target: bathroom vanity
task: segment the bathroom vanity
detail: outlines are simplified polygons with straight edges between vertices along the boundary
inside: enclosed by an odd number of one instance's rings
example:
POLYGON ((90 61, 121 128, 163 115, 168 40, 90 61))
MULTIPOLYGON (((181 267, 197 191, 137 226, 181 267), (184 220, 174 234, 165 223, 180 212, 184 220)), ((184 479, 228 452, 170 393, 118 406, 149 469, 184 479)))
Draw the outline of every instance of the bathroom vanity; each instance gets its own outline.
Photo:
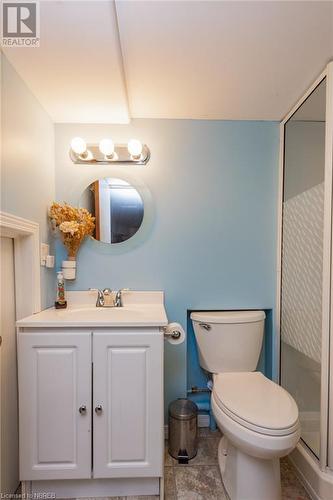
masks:
POLYGON ((20 478, 27 493, 51 492, 62 498, 128 495, 160 495, 160 479, 163 475, 163 328, 167 323, 162 292, 129 292, 124 295, 124 307, 100 308, 95 307, 96 292, 69 292, 68 297, 68 309, 62 310, 48 309, 17 322, 18 335, 19 419, 20 445, 20 478))

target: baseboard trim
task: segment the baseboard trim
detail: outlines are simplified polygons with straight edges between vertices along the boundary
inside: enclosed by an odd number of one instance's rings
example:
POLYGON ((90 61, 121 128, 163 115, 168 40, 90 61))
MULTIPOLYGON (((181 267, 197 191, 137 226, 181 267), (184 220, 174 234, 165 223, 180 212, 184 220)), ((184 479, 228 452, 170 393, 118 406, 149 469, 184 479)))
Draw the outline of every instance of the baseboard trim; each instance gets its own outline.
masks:
POLYGON ((91 498, 119 496, 141 496, 160 495, 160 477, 152 478, 124 478, 102 479, 70 480, 44 480, 31 482, 31 494, 37 498, 40 494, 40 498, 45 498, 41 496, 47 492, 51 492, 55 494, 57 498, 91 498))
POLYGON ((210 423, 210 416, 207 414, 199 414, 198 417, 198 427, 209 427, 210 423))

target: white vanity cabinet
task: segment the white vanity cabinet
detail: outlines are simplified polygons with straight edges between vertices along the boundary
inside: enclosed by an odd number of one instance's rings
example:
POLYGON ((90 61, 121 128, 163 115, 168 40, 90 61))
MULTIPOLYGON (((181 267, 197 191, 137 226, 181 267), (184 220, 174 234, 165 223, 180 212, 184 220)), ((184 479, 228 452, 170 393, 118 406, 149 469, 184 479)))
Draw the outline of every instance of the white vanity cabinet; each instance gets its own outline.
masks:
POLYGON ((67 310, 50 308, 17 321, 18 343, 19 433, 20 477, 24 494, 39 496, 51 491, 59 498, 85 498, 131 496, 164 495, 160 485, 163 476, 164 438, 163 405, 163 368, 164 328, 168 323, 164 305, 164 293, 159 291, 125 291, 121 307, 96 307, 96 291, 74 291, 67 293, 67 310))
POLYGON ((94 411, 93 418, 94 434, 93 457, 95 478, 120 477, 162 476, 163 421, 162 409, 163 403, 163 382, 162 378, 163 362, 163 336, 157 331, 148 332, 125 330, 116 330, 111 334, 107 330, 93 332, 93 402, 94 411))
POLYGON ((91 333, 82 331, 42 331, 38 329, 18 333, 18 362, 19 408, 20 480, 91 478, 91 333))
POLYGON ((38 480, 158 477, 162 476, 163 442, 163 335, 158 328, 139 328, 63 329, 21 328, 18 332, 19 395, 20 463, 20 479, 26 481, 38 480))

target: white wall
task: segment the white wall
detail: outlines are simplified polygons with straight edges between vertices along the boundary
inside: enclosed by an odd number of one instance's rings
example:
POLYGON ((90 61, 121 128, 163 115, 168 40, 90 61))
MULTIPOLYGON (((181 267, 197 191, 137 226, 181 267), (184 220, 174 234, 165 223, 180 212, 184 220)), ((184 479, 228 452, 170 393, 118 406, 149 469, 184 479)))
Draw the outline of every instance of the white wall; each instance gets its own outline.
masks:
MULTIPOLYGON (((38 222, 40 226, 41 241, 53 243, 49 230, 47 215, 48 207, 55 197, 54 144, 54 126, 50 118, 8 61, 2 54, 1 95, 1 143, 1 210, 38 222)), ((54 271, 43 268, 41 274, 42 296, 42 306, 50 305, 54 299, 54 271)))

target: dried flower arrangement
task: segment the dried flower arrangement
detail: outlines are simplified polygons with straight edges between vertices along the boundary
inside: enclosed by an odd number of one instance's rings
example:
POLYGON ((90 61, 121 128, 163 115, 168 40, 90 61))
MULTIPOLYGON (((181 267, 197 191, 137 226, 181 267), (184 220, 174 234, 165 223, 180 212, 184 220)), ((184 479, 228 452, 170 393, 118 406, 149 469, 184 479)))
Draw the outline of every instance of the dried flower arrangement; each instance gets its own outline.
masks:
POLYGON ((79 248, 83 240, 87 236, 92 235, 95 227, 95 218, 91 215, 89 211, 83 208, 79 208, 73 207, 66 203, 62 204, 54 202, 49 209, 49 216, 53 229, 59 230, 63 242, 67 250, 69 260, 75 260, 79 248))

